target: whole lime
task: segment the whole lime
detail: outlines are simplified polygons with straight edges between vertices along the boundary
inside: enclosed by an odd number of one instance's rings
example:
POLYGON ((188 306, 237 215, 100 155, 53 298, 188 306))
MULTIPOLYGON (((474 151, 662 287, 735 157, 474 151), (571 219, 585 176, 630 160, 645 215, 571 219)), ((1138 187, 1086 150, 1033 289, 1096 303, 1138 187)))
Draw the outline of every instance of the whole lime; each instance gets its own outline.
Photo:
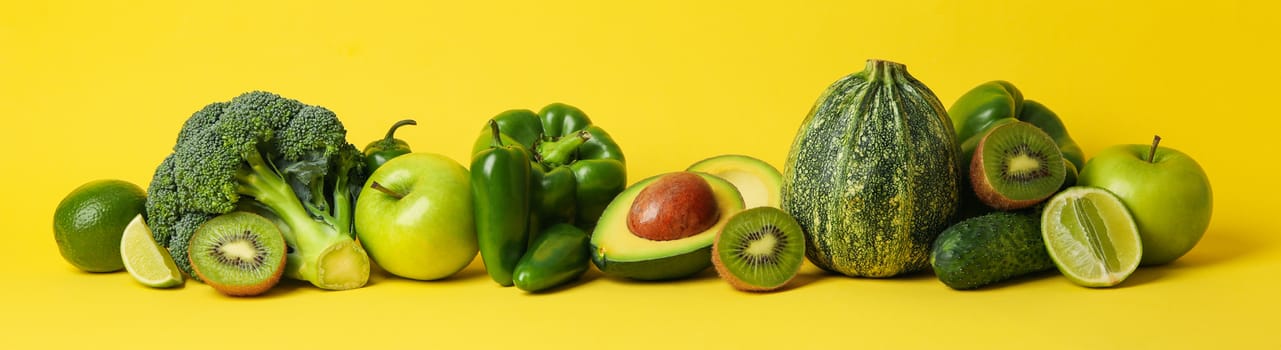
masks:
POLYGON ((87 272, 111 272, 123 269, 123 263, 120 252, 121 238, 126 227, 132 219, 144 211, 145 192, 135 184, 119 180, 97 180, 83 185, 75 189, 62 200, 55 210, 53 228, 56 242, 63 258, 76 267, 87 272))

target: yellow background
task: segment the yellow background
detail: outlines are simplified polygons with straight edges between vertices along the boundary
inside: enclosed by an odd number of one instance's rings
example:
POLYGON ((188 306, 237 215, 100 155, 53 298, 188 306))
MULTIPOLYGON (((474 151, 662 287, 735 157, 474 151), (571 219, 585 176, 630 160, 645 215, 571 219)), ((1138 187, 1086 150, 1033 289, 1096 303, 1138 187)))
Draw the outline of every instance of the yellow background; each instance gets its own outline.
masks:
POLYGON ((986 347, 1277 348, 1281 263, 1276 212, 1279 46, 1278 5, 1222 0, 1195 3, 1082 1, 1048 5, 1038 1, 701 3, 688 1, 499 3, 441 2, 405 4, 317 1, 278 4, 212 1, 110 2, 6 1, 0 7, 0 215, 5 248, 0 257, 0 348, 131 346, 168 349, 223 346, 302 345, 428 348, 560 347, 817 348, 986 347), (422 124, 399 132, 416 151, 440 153, 466 164, 471 142, 485 119, 501 111, 563 101, 580 107, 621 142, 628 158, 629 181, 683 168, 698 159, 729 152, 754 155, 781 167, 797 127, 820 92, 832 81, 862 68, 867 57, 901 61, 948 106, 964 91, 987 80, 1007 79, 1060 114, 1089 157, 1111 144, 1148 142, 1154 133, 1199 161, 1214 183, 1215 209, 1210 229, 1196 249, 1170 266, 1141 269, 1116 289, 1079 288, 1053 272, 975 292, 951 291, 927 273, 885 280, 824 276, 808 265, 790 291, 760 295, 735 292, 711 273, 674 283, 636 283, 603 278, 593 270, 580 285, 553 294, 531 295, 493 285, 477 262, 450 280, 423 283, 377 275, 366 289, 326 293, 293 281, 255 299, 229 299, 196 282, 176 290, 148 290, 124 274, 82 274, 61 259, 51 236, 51 213, 64 194, 90 179, 119 178, 146 186, 156 164, 168 153, 183 119, 204 105, 258 88, 336 110, 359 147, 379 137, 392 121, 411 116, 422 124))

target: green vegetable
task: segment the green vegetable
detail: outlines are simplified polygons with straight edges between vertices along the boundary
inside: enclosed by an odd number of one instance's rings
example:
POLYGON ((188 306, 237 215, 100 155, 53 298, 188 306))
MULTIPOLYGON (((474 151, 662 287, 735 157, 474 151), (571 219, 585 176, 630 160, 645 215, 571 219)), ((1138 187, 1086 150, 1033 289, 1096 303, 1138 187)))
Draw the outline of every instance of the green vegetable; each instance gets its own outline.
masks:
MULTIPOLYGON (((557 223, 570 223, 584 229, 594 226, 607 204, 626 187, 626 173, 624 157, 619 147, 603 129, 593 124, 581 110, 565 104, 555 103, 545 107, 537 114, 528 110, 509 110, 491 119, 499 125, 503 144, 518 144, 530 151, 531 175, 530 209, 531 213, 529 230, 535 230, 557 223)), ((491 149, 493 136, 487 126, 474 145, 472 155, 491 149)))
POLYGON ((488 273, 493 280, 503 286, 513 285, 512 274, 525 253, 529 240, 529 203, 531 169, 529 153, 520 145, 513 143, 503 144, 498 123, 492 120, 488 123, 492 133, 492 146, 474 155, 471 165, 471 187, 477 235, 480 252, 488 273))
POLYGON ((353 203, 366 175, 362 152, 346 141, 346 130, 334 113, 322 107, 311 106, 267 92, 255 91, 238 96, 230 101, 210 104, 188 118, 179 133, 174 150, 157 168, 149 187, 146 208, 149 224, 157 241, 168 248, 181 268, 192 275, 186 243, 196 228, 214 216, 243 208, 257 208, 278 223, 289 247, 285 276, 308 281, 321 288, 342 290, 361 287, 368 281, 370 260, 365 252, 353 239, 353 203))
POLYGON ((926 86, 909 75, 903 65, 887 61, 869 60, 864 71, 847 76, 834 83, 821 95, 795 137, 784 171, 781 202, 783 209, 794 216, 805 232, 807 258, 820 268, 852 276, 888 277, 928 268, 931 243, 952 220, 958 201, 958 182, 961 178, 956 156, 959 152, 952 125, 939 101, 926 86))
MULTIPOLYGON (((1084 164, 1084 155, 1081 149, 1069 135, 1061 119, 1053 112, 1038 102, 1024 99, 1020 91, 1010 83, 1005 81, 991 81, 974 88, 959 98, 948 111, 961 146, 960 163, 963 169, 968 169, 979 142, 987 132, 998 125, 1015 120, 1027 122, 1039 128, 1051 137, 1059 147, 1066 162, 1068 179, 1075 179, 1078 171, 1084 164)), ((969 189, 968 174, 963 174, 965 189, 962 210, 966 212, 963 216, 968 217, 987 211, 969 189)), ((1065 182, 1064 188, 1073 184, 1065 182)))
POLYGON ((930 262, 938 279, 949 287, 956 289, 972 289, 1030 273, 1052 269, 1055 265, 1047 251, 1040 231, 1039 210, 1018 213, 997 212, 965 220, 945 230, 934 243, 930 262))
POLYGON ((412 152, 407 142, 394 137, 395 132, 401 127, 407 125, 417 125, 416 121, 409 119, 405 119, 397 122, 391 126, 386 134, 385 138, 372 142, 365 147, 364 151, 367 173, 372 173, 379 167, 391 159, 401 155, 407 154, 412 152))
POLYGON ((514 282, 516 287, 529 292, 538 292, 573 281, 583 274, 588 268, 588 234, 575 226, 564 224, 556 224, 543 231, 534 242, 529 252, 522 257, 515 269, 514 282))

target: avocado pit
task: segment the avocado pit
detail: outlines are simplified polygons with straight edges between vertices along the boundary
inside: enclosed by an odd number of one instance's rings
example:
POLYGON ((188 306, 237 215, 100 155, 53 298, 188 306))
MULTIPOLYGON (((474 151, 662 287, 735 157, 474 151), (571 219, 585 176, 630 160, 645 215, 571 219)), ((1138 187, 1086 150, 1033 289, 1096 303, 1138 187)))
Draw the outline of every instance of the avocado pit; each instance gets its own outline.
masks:
POLYGON ((712 188, 702 177, 690 172, 678 172, 663 176, 640 192, 632 204, 627 217, 627 226, 632 233, 639 237, 656 241, 666 241, 679 239, 691 236, 707 230, 717 222, 720 214, 712 188))

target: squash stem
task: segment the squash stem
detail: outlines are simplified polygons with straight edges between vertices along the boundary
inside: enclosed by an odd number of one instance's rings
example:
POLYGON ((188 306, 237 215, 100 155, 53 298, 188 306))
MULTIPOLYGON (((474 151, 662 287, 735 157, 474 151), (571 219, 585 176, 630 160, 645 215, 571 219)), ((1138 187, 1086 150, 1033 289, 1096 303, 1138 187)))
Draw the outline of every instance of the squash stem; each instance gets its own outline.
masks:
POLYGON ((874 59, 869 59, 866 63, 865 71, 867 81, 881 81, 892 82, 898 80, 901 71, 905 70, 905 66, 899 63, 890 61, 874 59))

